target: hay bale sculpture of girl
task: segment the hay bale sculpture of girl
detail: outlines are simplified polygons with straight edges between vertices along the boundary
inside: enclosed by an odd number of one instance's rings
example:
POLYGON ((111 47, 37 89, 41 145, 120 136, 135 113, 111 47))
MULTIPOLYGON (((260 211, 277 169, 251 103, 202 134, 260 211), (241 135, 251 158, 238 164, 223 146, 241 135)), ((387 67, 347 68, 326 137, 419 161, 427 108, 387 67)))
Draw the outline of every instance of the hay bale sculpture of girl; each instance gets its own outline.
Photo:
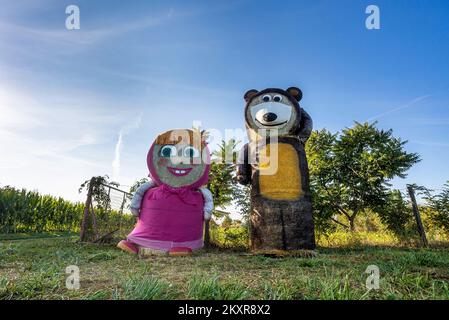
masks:
POLYGON ((183 129, 177 129, 165 132, 159 135, 151 146, 147 156, 147 163, 151 180, 139 187, 133 197, 131 204, 131 212, 139 218, 133 231, 116 246, 123 250, 135 254, 147 255, 155 254, 188 255, 193 251, 203 247, 203 221, 210 219, 213 206, 212 193, 204 186, 208 181, 208 176, 210 168, 210 153, 205 141, 205 134, 197 130, 183 129))

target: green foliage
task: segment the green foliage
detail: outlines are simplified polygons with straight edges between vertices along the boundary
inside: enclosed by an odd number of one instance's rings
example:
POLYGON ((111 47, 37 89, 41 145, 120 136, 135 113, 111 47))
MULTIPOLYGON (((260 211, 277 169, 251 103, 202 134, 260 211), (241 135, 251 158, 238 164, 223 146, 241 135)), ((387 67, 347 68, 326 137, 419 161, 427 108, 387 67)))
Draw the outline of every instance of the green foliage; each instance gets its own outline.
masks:
POLYGON ((235 202, 239 207, 241 211, 240 212, 245 219, 248 217, 250 209, 250 198, 249 193, 251 189, 247 186, 242 186, 237 183, 235 179, 236 169, 236 163, 238 155, 238 148, 239 142, 236 142, 233 138, 228 141, 222 141, 218 149, 212 155, 212 160, 208 186, 214 197, 214 203, 216 207, 223 207, 235 202))
POLYGON ((390 231, 394 232, 395 235, 404 240, 409 240, 414 238, 418 235, 411 206, 408 202, 404 200, 403 196, 400 191, 396 190, 387 192, 385 200, 382 204, 375 209, 384 224, 387 226, 390 231))
POLYGON ((21 190, 7 186, 0 189, 0 233, 32 232, 38 233, 52 231, 77 231, 79 228, 80 220, 83 210, 83 205, 79 203, 72 203, 61 198, 57 198, 46 195, 41 195, 37 192, 33 191, 21 190))
POLYGON ((216 207, 222 207, 230 204, 233 200, 238 190, 234 181, 235 171, 235 165, 237 157, 237 147, 238 143, 233 138, 227 142, 223 140, 220 145, 218 150, 212 153, 212 160, 209 177, 208 188, 212 193, 214 198, 214 203, 216 207))
POLYGON ((210 229, 211 237, 212 242, 220 247, 229 248, 246 248, 249 242, 249 238, 248 227, 239 221, 230 219, 229 217, 225 217, 225 218, 221 225, 219 225, 212 221, 210 225, 210 229))
POLYGON ((250 196, 251 190, 251 185, 236 185, 235 188, 239 188, 239 191, 235 193, 234 197, 235 203, 236 204, 240 214, 245 222, 246 224, 249 220, 249 218, 251 210, 251 200, 250 196))
POLYGON ((365 124, 356 123, 354 127, 345 129, 340 133, 332 134, 325 129, 313 132, 306 146, 309 161, 310 175, 310 182, 314 205, 316 225, 318 229, 325 230, 331 227, 330 220, 336 220, 334 215, 342 215, 349 223, 348 228, 354 230, 356 216, 368 209, 375 209, 383 206, 388 199, 388 181, 395 177, 405 177, 408 169, 420 160, 418 155, 414 153, 407 153, 404 149, 405 142, 392 136, 392 130, 385 131, 376 128, 374 124, 363 123, 365 124))
POLYGON ((108 209, 110 204, 110 199, 106 185, 109 185, 117 187, 120 185, 116 182, 110 182, 108 174, 103 176, 97 176, 85 181, 86 182, 82 183, 79 189, 79 194, 85 189, 87 192, 91 187, 92 198, 98 208, 108 209))
POLYGON ((234 191, 233 182, 232 182, 234 170, 231 165, 224 164, 218 163, 211 163, 210 170, 210 174, 209 179, 208 188, 212 193, 214 200, 215 206, 225 206, 231 203, 233 199, 234 191))
POLYGON ((380 231, 375 232, 361 231, 354 232, 340 231, 336 231, 331 233, 328 232, 324 233, 317 233, 317 240, 318 246, 340 248, 350 247, 351 248, 358 248, 370 246, 394 246, 400 244, 399 240, 390 232, 380 231))
MULTIPOLYGON (((47 195, 42 195, 34 191, 20 190, 7 186, 0 189, 0 233, 32 233, 55 232, 79 232, 84 209, 84 205, 80 203, 73 203, 69 201, 47 195)), ((105 231, 123 224, 130 226, 134 223, 133 217, 129 215, 123 215, 115 211, 97 207, 95 211, 97 222, 100 228, 104 226, 105 231)))
POLYGON ((430 208, 429 212, 429 216, 431 220, 435 225, 444 230, 446 234, 449 234, 449 180, 444 186, 442 191, 438 194, 434 195, 430 190, 424 188, 424 197, 427 202, 428 207, 430 208))
MULTIPOLYGON (((240 144, 233 139, 226 142, 223 139, 218 149, 212 153, 212 161, 210 167, 209 181, 207 187, 212 192, 215 208, 220 207, 222 208, 231 204, 234 200, 239 199, 242 201, 243 193, 243 189, 238 186, 235 180, 236 164, 238 154, 237 145, 240 144)), ((214 222, 211 220, 210 222, 206 222, 205 233, 205 243, 206 247, 210 246, 210 224, 214 222)), ((226 216, 229 213, 219 210, 213 210, 213 216, 217 216, 217 214, 226 216)))

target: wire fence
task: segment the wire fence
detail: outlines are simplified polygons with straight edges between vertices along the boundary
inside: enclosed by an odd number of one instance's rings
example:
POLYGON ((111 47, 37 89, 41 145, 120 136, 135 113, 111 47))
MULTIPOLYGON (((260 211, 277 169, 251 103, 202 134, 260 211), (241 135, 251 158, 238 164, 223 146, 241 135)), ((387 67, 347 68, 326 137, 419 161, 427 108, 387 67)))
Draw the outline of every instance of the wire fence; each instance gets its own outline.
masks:
POLYGON ((101 206, 96 205, 92 199, 91 190, 89 190, 86 201, 84 215, 80 235, 80 241, 101 242, 110 242, 112 239, 125 233, 135 224, 135 218, 131 215, 130 208, 131 194, 114 186, 102 183, 101 185, 107 194, 107 202, 101 206))
POLYGON ((131 194, 129 193, 114 187, 107 185, 103 185, 108 189, 109 203, 109 209, 112 211, 116 211, 122 214, 131 214, 130 209, 131 194))

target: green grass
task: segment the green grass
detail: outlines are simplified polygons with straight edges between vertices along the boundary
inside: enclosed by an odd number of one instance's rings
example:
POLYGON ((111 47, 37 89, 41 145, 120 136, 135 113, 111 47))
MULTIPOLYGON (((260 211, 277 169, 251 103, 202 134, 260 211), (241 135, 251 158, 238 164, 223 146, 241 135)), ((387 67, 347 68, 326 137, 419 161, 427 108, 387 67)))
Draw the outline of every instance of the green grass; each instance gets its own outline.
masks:
POLYGON ((279 259, 249 255, 244 252, 212 250, 203 250, 191 257, 157 257, 141 260, 110 245, 78 244, 75 238, 59 237, 47 239, 42 238, 0 241, 0 299, 197 299, 428 299, 449 299, 449 249, 442 247, 427 249, 417 249, 394 247, 369 247, 355 246, 318 248, 316 258, 283 258, 279 259), (80 290, 68 290, 65 285, 66 278, 65 267, 75 265, 80 268, 81 286, 80 290), (367 265, 376 264, 380 270, 380 289, 368 291, 365 286, 367 265))
POLYGON ((72 237, 77 235, 77 233, 71 232, 46 232, 44 233, 18 233, 0 234, 0 241, 11 240, 23 240, 28 239, 47 238, 70 237, 72 237))
POLYGON ((219 280, 219 275, 217 274, 212 276, 208 275, 205 276, 196 274, 188 281, 187 288, 187 296, 189 299, 202 300, 240 300, 250 297, 247 288, 243 285, 234 280, 223 282, 219 280))
POLYGON ((173 289, 173 285, 152 276, 138 276, 127 279, 123 283, 123 293, 121 296, 118 290, 117 294, 114 298, 118 299, 123 298, 123 299, 140 300, 160 300, 173 299, 178 296, 178 292, 173 289))

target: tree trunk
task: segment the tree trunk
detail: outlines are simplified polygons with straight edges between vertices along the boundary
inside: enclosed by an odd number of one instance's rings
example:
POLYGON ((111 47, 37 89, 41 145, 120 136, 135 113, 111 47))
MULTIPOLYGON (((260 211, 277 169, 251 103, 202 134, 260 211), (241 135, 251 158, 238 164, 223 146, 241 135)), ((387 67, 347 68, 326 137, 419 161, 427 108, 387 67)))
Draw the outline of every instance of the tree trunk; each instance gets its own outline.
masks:
POLYGON ((206 248, 209 248, 210 246, 210 224, 209 226, 210 220, 206 220, 205 222, 204 233, 204 244, 206 248))
POLYGON ((351 216, 347 219, 349 219, 350 227, 350 231, 353 232, 355 231, 355 219, 356 215, 355 214, 351 216))
POLYGON ((81 223, 80 234, 80 242, 87 241, 87 234, 88 222, 90 210, 90 208, 92 204, 92 191, 94 178, 91 178, 89 185, 88 193, 87 196, 85 204, 83 218, 81 223))

